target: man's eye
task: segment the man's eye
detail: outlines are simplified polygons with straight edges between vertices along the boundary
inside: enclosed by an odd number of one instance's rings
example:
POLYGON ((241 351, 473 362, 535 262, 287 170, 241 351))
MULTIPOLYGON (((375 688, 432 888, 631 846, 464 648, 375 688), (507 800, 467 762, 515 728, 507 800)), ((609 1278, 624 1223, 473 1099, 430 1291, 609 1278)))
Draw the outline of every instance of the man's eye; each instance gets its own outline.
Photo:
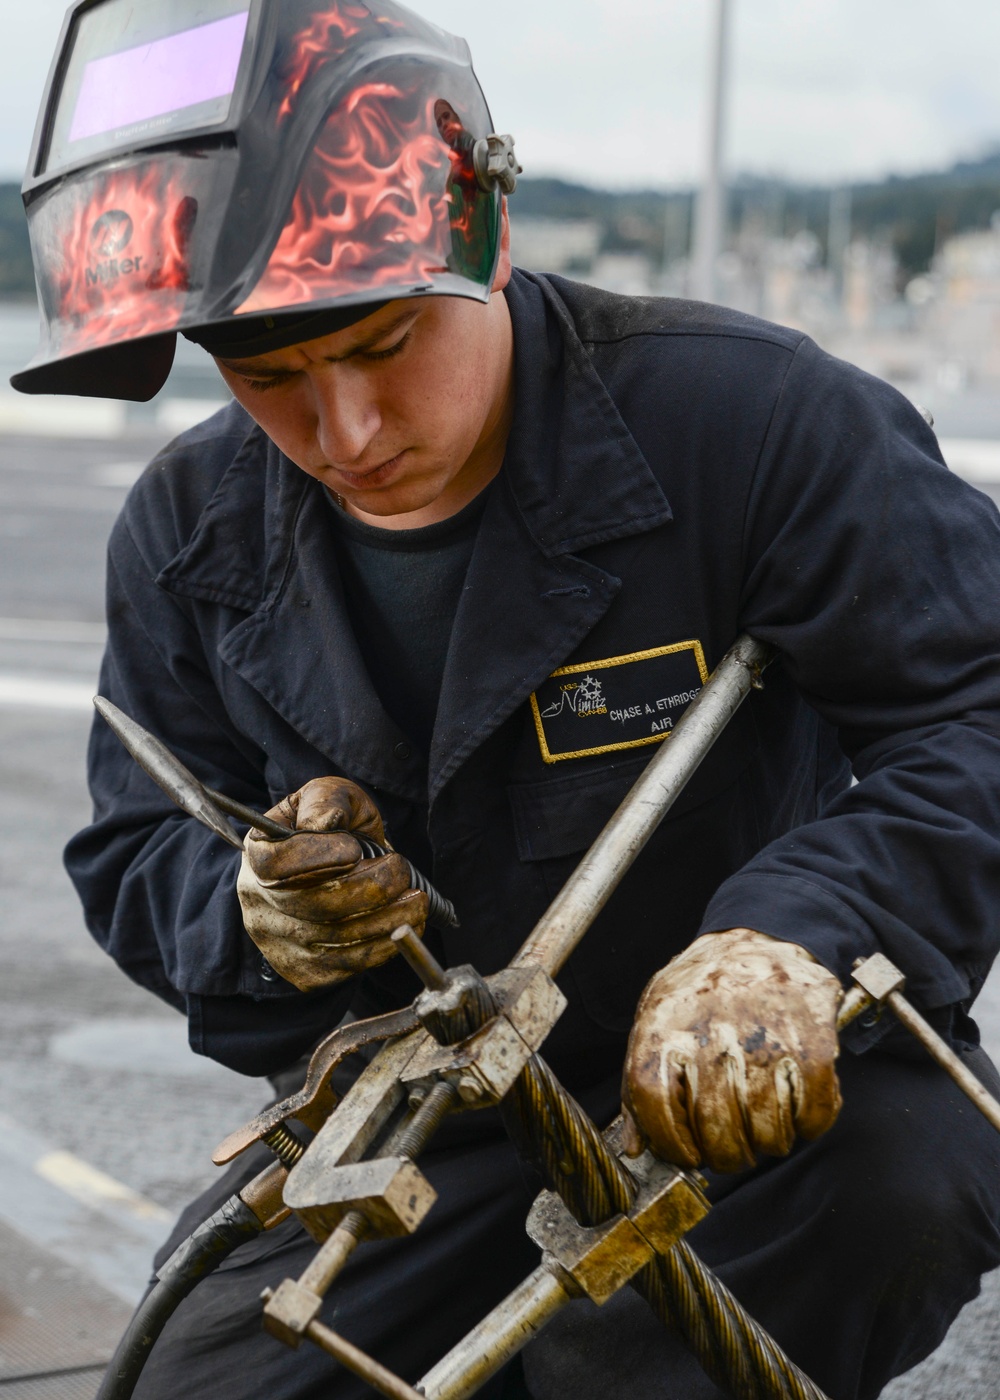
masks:
POLYGON ((370 361, 379 361, 388 359, 401 352, 410 340, 412 332, 408 330, 399 340, 392 345, 384 349, 376 351, 367 351, 363 353, 363 359, 370 361))
POLYGON ((246 387, 257 392, 265 392, 286 383, 289 376, 284 376, 277 378, 272 378, 264 380, 257 380, 249 378, 243 378, 242 381, 246 387))

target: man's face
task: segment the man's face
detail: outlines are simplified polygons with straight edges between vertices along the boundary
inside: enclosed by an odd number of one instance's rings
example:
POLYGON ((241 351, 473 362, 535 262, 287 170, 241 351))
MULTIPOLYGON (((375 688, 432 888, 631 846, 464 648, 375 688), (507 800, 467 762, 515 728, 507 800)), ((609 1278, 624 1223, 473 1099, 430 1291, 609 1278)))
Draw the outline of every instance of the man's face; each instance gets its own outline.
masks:
POLYGON ((288 458, 346 500, 355 513, 377 517, 384 523, 418 525, 450 516, 481 490, 501 466, 511 410, 512 332, 502 289, 511 274, 505 251, 488 305, 450 296, 390 302, 369 317, 339 332, 251 359, 216 361, 231 392, 288 458))

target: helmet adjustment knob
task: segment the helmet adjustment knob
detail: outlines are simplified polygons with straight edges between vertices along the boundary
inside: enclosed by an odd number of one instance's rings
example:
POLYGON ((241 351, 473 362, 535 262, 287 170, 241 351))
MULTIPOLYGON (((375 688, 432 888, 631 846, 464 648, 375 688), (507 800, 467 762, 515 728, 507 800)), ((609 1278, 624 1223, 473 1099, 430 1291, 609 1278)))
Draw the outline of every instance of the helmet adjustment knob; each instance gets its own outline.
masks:
POLYGON ((523 172, 514 151, 514 138, 508 134, 491 133, 475 142, 472 153, 474 169, 480 186, 489 192, 498 184, 503 194, 510 195, 516 190, 517 176, 523 172))

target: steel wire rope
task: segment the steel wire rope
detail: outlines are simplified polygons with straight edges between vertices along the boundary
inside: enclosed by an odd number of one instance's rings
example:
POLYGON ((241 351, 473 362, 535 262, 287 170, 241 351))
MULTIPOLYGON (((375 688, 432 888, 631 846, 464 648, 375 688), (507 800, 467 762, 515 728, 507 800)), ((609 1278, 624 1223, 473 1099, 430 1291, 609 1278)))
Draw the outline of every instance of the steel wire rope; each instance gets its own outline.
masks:
MULTIPOLYGON (((632 1283, 661 1319, 681 1335, 710 1377, 740 1400, 827 1400, 824 1394, 792 1361, 683 1241, 640 1272, 632 1283)), ((637 1189, 634 1179, 610 1150, 596 1127, 558 1082, 544 1061, 534 1055, 512 1089, 504 1118, 521 1152, 536 1163, 550 1188, 556 1190, 579 1223, 592 1226, 629 1209, 637 1189)))
MULTIPOLYGON (((829 1400, 799 1368, 682 1240, 672 1250, 641 1270, 631 1283, 663 1322, 679 1333, 708 1375, 738 1400, 829 1400)), ((630 1209, 638 1187, 633 1177, 610 1149, 599 1130, 566 1091, 544 1061, 533 1054, 499 1109, 518 1152, 537 1166, 546 1184, 558 1193, 580 1225, 596 1225, 630 1209)), ((489 988, 468 968, 452 981, 450 994, 430 993, 420 1020, 442 1044, 454 1044, 482 1028, 499 1009, 489 988)))

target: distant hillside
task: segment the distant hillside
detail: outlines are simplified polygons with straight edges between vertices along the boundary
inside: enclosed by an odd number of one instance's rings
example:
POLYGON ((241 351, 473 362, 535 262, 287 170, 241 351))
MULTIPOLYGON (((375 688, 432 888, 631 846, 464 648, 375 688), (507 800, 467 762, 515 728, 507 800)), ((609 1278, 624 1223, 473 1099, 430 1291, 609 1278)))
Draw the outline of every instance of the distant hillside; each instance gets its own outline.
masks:
MULTIPOLYGON (((992 214, 1000 210, 1000 149, 979 160, 958 163, 949 170, 850 186, 852 235, 890 242, 900 263, 901 282, 926 270, 939 244, 952 233, 989 226, 992 214)), ((512 205, 515 215, 596 220, 603 226, 603 251, 638 249, 649 252, 658 261, 683 256, 688 249, 694 197, 691 190, 610 192, 550 179, 522 179, 512 205)), ((728 194, 728 224, 732 238, 742 229, 753 226, 774 237, 791 236, 807 228, 816 235, 825 254, 830 219, 831 189, 744 177, 733 182, 728 194)))
MULTIPOLYGON (((1000 209, 1000 148, 978 160, 960 162, 948 170, 851 186, 853 236, 880 239, 891 243, 900 264, 901 283, 927 268, 939 244, 952 233, 989 226, 991 216, 1000 209)), ((552 179, 524 178, 512 202, 514 216, 596 220, 601 226, 603 251, 644 250, 659 263, 681 257, 688 251, 694 197, 691 190, 611 192, 552 179)), ((745 227, 756 227, 774 236, 790 236, 806 228, 816 234, 825 252, 829 224, 831 193, 830 187, 796 185, 753 178, 736 179, 728 193, 728 220, 732 237, 745 227)), ((17 185, 0 183, 0 297, 30 299, 35 293, 25 221, 17 185)))
MULTIPOLYGON (((939 244, 954 233, 989 227, 992 215, 1000 210, 1000 148, 979 160, 958 163, 949 170, 850 186, 852 234, 890 242, 899 262, 902 282, 927 269, 939 244)), ((817 235, 825 251, 830 215, 830 188, 789 186, 745 181, 732 190, 730 213, 733 228, 738 228, 749 213, 768 207, 777 208, 783 233, 790 234, 806 227, 817 235)))

